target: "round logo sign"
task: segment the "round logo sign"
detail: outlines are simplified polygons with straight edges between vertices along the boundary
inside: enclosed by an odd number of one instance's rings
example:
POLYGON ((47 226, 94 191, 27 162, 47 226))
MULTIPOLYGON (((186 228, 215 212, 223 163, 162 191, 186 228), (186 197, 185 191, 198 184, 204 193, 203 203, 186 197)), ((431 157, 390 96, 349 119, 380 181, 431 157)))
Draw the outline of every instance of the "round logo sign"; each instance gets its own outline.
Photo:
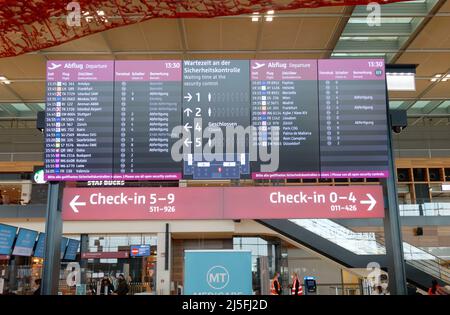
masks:
POLYGON ((41 170, 36 171, 34 175, 34 181, 39 184, 45 184, 46 182, 44 178, 44 169, 39 169, 41 170))
POLYGON ((211 267, 208 271, 206 275, 206 280, 208 285, 212 288, 218 290, 225 288, 228 284, 230 279, 228 270, 225 267, 218 265, 211 267))

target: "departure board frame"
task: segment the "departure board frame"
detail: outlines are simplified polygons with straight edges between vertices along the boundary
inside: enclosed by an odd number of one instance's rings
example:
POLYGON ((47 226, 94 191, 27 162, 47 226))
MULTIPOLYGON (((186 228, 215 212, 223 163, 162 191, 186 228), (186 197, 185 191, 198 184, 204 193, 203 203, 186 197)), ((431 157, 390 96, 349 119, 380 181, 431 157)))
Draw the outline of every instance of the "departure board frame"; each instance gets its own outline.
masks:
POLYGON ((45 149, 45 179, 49 181, 128 180, 136 181, 193 179, 198 180, 236 179, 249 178, 256 179, 343 178, 388 178, 388 146, 387 97, 384 59, 369 59, 342 59, 304 60, 294 59, 260 60, 52 60, 47 62, 45 149), (246 146, 230 153, 226 150, 229 125, 243 127, 246 146), (211 159, 212 154, 202 154, 215 144, 224 146, 221 160, 211 159), (223 138, 204 135, 212 130, 224 132, 223 138))

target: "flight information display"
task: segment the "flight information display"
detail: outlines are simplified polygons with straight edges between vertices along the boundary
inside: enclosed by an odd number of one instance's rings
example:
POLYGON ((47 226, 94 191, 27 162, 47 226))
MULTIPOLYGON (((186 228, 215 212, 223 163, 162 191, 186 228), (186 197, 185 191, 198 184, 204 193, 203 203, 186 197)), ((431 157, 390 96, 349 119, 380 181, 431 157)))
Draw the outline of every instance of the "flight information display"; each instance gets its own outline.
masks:
POLYGON ((52 181, 127 180, 232 179, 248 178, 259 179, 328 178, 380 178, 388 176, 388 132, 386 106, 387 102, 384 59, 355 59, 295 60, 231 60, 47 61, 47 94, 45 140, 45 179, 52 181))
POLYGON ((175 163, 171 157, 171 149, 176 139, 170 136, 173 128, 180 125, 181 109, 181 61, 163 60, 156 61, 115 61, 114 116, 114 154, 113 167, 115 180, 154 180, 181 179, 181 163, 175 163))
POLYGON ((183 68, 183 126, 191 135, 185 144, 188 148, 188 152, 184 157, 184 178, 203 179, 237 179, 250 175, 250 165, 248 153, 248 140, 239 137, 243 144, 239 146, 237 139, 227 151, 227 141, 232 139, 230 133, 232 128, 240 127, 244 129, 250 127, 249 90, 249 60, 185 60, 183 68))
MULTIPOLYGON (((279 151, 279 160, 277 164, 277 176, 283 176, 287 172, 320 172, 320 155, 318 143, 319 136, 317 82, 317 60, 251 60, 252 112, 252 124, 255 128, 252 145, 258 147, 269 147, 273 150, 276 146, 279 151)), ((256 161, 253 165, 253 175, 256 179, 261 173, 256 171, 261 168, 261 161, 256 161)))

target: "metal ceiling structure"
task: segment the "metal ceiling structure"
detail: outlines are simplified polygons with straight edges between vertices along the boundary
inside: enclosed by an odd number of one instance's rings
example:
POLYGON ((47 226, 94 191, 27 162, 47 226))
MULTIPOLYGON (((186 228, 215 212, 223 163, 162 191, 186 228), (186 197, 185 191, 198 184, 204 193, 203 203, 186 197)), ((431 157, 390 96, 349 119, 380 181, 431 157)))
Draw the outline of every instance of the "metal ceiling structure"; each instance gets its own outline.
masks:
MULTIPOLYGON (((295 58, 299 59, 384 57, 387 63, 400 64, 416 64, 416 91, 389 92, 390 108, 407 109, 410 117, 450 117, 450 0, 417 0, 382 5, 380 24, 370 26, 367 20, 370 10, 364 6, 338 6, 274 11, 271 22, 266 20, 267 12, 258 12, 258 20, 253 13, 212 18, 154 19, 108 30, 53 47, 17 56, 0 59, 0 120, 36 118, 36 112, 45 108, 45 64, 47 60, 92 59, 114 59, 118 60, 141 59, 215 59, 219 58, 244 59, 295 58), (7 78, 9 84, 2 83, 1 77, 7 78)), ((448 123, 443 118, 442 123, 448 123)))

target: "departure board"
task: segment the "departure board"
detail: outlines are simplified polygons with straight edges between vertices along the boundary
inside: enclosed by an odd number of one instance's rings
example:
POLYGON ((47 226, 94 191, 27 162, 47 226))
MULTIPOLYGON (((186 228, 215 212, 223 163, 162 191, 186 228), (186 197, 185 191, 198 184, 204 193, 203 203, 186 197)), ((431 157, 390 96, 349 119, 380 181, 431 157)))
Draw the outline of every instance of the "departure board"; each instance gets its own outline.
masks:
POLYGON ((171 137, 172 129, 181 124, 181 61, 160 60, 156 61, 115 61, 114 100, 114 153, 113 168, 115 180, 154 180, 181 179, 181 163, 173 162, 171 156, 171 149, 176 139, 171 137))
POLYGON ((45 140, 45 179, 58 181, 108 179, 112 177, 113 121, 113 91, 114 61, 76 61, 58 62, 48 61, 47 66, 47 94, 45 140))
POLYGON ((320 139, 321 165, 322 177, 386 177, 388 161, 387 143, 388 139, 386 117, 386 91, 384 65, 383 60, 319 60, 318 64, 320 124, 321 135, 320 139))
MULTIPOLYGON (((279 154, 279 159, 277 172, 278 176, 282 176, 287 172, 302 172, 303 175, 313 171, 316 175, 320 170, 320 160, 318 142, 319 137, 317 83, 317 60, 251 60, 252 112, 252 124, 255 128, 256 133, 253 138, 252 145, 258 147, 269 147, 273 150, 274 146, 278 146, 279 154)), ((253 166, 255 178, 260 174, 256 171, 261 168, 262 164, 259 159, 253 166)))
POLYGON ((45 149, 45 179, 51 181, 123 180, 236 179, 360 178, 380 178, 388 176, 388 130, 386 107, 387 102, 384 59, 278 60, 220 60, 195 60, 47 61, 45 149))

